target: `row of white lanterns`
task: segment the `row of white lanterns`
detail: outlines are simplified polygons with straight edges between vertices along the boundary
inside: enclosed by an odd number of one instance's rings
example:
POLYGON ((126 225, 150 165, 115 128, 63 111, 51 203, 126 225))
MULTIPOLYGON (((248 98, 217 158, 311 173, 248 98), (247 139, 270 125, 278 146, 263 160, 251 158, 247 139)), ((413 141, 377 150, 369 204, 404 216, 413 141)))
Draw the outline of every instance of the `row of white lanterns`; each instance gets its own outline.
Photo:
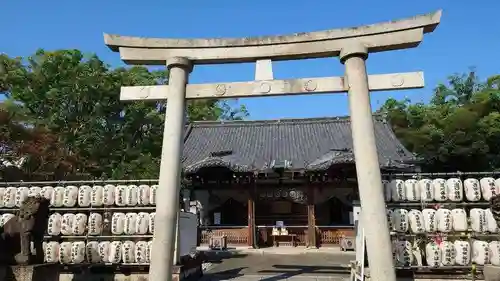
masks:
POLYGON ((468 215, 466 210, 458 208, 454 209, 439 208, 437 209, 426 208, 421 211, 414 209, 409 210, 396 208, 398 209, 388 209, 387 212, 388 223, 391 231, 402 233, 410 232, 417 234, 441 232, 446 233, 454 231, 457 232, 463 232, 470 231, 478 233, 497 233, 499 229, 496 221, 490 209, 471 208, 468 215))
POLYGON ((53 241, 43 243, 44 261, 48 263, 78 264, 86 262, 91 263, 111 263, 113 264, 128 263, 148 264, 150 261, 150 255, 152 248, 152 240, 148 241, 140 241, 136 242, 132 241, 90 241, 86 243, 84 241, 66 242, 61 243, 53 241))
POLYGON ((92 186, 86 185, 78 186, 58 186, 54 187, 50 186, 40 187, 35 186, 29 187, 12 187, 0 188, 0 208, 10 208, 19 207, 24 200, 29 196, 41 196, 49 200, 52 207, 91 207, 114 206, 152 206, 156 205, 156 201, 157 185, 112 185, 108 184, 103 186, 98 185, 92 186))
POLYGON ((398 266, 430 266, 434 267, 455 266, 466 266, 471 264, 482 265, 490 264, 500 266, 500 241, 491 241, 473 240, 472 242, 465 240, 445 241, 439 242, 433 241, 426 243, 422 248, 418 245, 414 245, 410 242, 406 240, 393 241, 393 253, 394 263, 398 266))
POLYGON ((406 180, 396 179, 389 181, 383 181, 385 201, 402 202, 418 202, 420 201, 429 202, 433 201, 440 202, 450 201, 455 202, 460 202, 465 200, 473 202, 484 200, 488 201, 494 196, 500 194, 500 178, 496 179, 489 177, 478 179, 468 178, 463 181, 459 178, 441 179, 443 178, 429 179, 408 179, 406 180))
MULTIPOLYGON (((47 234, 51 236, 56 236, 63 235, 68 236, 77 235, 101 235, 104 229, 104 225, 108 223, 100 213, 91 213, 88 215, 84 213, 76 213, 78 214, 68 213, 62 214, 58 213, 54 213, 49 216, 47 227, 47 234)), ((155 212, 149 213, 141 212, 137 213, 131 212, 128 213, 116 212, 111 215, 111 226, 109 231, 113 235, 138 235, 153 234, 155 225, 155 212)), ((9 220, 14 217, 14 214, 8 213, 0 215, 0 226, 2 226, 9 220)))

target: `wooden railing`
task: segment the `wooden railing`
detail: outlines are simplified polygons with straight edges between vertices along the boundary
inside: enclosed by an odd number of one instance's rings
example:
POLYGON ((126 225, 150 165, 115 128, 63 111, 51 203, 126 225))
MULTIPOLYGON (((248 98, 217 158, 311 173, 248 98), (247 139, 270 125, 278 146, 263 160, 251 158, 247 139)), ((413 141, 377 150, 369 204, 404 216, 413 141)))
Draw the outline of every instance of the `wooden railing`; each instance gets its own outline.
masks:
POLYGON ((227 236, 227 242, 228 246, 243 246, 248 245, 248 226, 199 226, 200 244, 203 245, 208 245, 209 243, 210 237, 223 236, 227 236))
MULTIPOLYGON (((273 226, 257 226, 257 238, 256 240, 259 247, 268 247, 272 246, 273 239, 272 238, 272 232, 273 226)), ((286 226, 286 228, 290 234, 295 234, 296 238, 297 246, 307 246, 307 226, 286 226)))
POLYGON ((336 246, 340 245, 340 241, 343 236, 355 236, 354 226, 317 226, 318 244, 321 246, 336 246))
MULTIPOLYGON (((208 245, 211 236, 226 236, 227 240, 228 246, 244 246, 248 245, 248 226, 200 226, 199 229, 200 241, 200 245, 208 245)), ((344 236, 353 236, 355 235, 353 226, 316 226, 316 238, 317 246, 320 247, 339 246, 341 238, 344 236)), ((273 226, 256 226, 256 244, 260 247, 272 247, 272 232, 273 226)), ((307 246, 308 236, 308 226, 286 226, 287 229, 290 234, 295 234, 298 247, 299 246, 307 246)))

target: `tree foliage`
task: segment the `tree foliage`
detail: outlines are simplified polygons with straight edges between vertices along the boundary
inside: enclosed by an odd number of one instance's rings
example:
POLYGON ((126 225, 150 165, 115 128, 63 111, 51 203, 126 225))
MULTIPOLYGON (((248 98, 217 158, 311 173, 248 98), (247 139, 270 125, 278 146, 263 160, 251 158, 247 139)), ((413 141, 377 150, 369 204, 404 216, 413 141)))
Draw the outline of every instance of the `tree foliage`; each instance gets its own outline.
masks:
MULTIPOLYGON (((32 169, 54 172, 62 169, 65 175, 73 173, 85 173, 94 178, 156 178, 158 174, 165 109, 166 105, 161 102, 142 102, 126 103, 119 101, 120 86, 166 84, 167 71, 150 71, 144 67, 119 68, 113 69, 105 64, 95 55, 86 56, 77 50, 63 50, 51 52, 40 50, 28 58, 11 58, 5 55, 0 55, 0 92, 4 93, 6 98, 0 111, 1 140, 8 156, 30 156, 32 169), (52 158, 47 160, 49 150, 52 158)), ((244 106, 233 108, 229 103, 215 100, 188 101, 187 109, 189 121, 203 120, 238 119, 245 118, 248 114, 244 106)))
POLYGON ((447 84, 441 84, 436 87, 430 103, 413 103, 408 99, 399 101, 394 99, 387 100, 380 110, 386 115, 396 134, 406 147, 415 153, 423 160, 423 169, 429 171, 490 171, 500 168, 500 115, 500 75, 490 77, 487 81, 481 82, 473 70, 465 74, 449 76, 447 84))

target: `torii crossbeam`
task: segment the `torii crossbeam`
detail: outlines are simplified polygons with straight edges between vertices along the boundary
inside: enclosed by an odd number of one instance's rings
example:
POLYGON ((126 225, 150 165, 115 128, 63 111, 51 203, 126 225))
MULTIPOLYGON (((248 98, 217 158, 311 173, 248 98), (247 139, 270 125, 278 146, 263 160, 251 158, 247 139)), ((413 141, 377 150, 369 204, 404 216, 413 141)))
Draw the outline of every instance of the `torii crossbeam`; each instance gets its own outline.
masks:
POLYGON ((423 72, 367 75, 365 61, 370 53, 417 47, 423 39, 423 34, 433 32, 440 22, 441 11, 401 20, 358 27, 288 35, 243 38, 183 39, 168 39, 129 37, 104 34, 104 40, 111 50, 119 52, 122 60, 129 64, 152 65, 166 65, 169 69, 169 86, 122 87, 121 100, 168 100, 164 131, 158 195, 155 229, 149 279, 153 281, 172 280, 172 264, 174 253, 180 183, 185 104, 186 99, 250 97, 341 92, 348 92, 353 142, 359 191, 372 280, 378 281, 396 281, 395 272, 393 265, 390 239, 386 217, 382 183, 375 140, 369 91, 391 90, 419 88, 424 86, 423 72), (286 80, 273 80, 271 61, 329 57, 338 56, 345 67, 345 76, 286 80), (188 76, 195 64, 209 64, 240 63, 243 62, 256 62, 256 81, 207 84, 187 84, 188 76))

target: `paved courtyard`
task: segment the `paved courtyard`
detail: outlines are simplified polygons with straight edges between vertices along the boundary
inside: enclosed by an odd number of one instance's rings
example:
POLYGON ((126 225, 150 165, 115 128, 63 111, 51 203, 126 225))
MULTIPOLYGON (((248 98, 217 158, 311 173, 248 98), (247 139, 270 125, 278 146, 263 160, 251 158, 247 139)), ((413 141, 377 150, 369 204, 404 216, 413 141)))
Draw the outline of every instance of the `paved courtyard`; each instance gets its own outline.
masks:
POLYGON ((234 250, 227 252, 209 252, 208 255, 211 264, 202 280, 265 280, 269 281, 280 280, 345 280, 349 278, 348 263, 354 259, 354 253, 343 253, 335 249, 328 251, 307 250, 294 248, 290 249, 282 249, 246 250, 234 250))

